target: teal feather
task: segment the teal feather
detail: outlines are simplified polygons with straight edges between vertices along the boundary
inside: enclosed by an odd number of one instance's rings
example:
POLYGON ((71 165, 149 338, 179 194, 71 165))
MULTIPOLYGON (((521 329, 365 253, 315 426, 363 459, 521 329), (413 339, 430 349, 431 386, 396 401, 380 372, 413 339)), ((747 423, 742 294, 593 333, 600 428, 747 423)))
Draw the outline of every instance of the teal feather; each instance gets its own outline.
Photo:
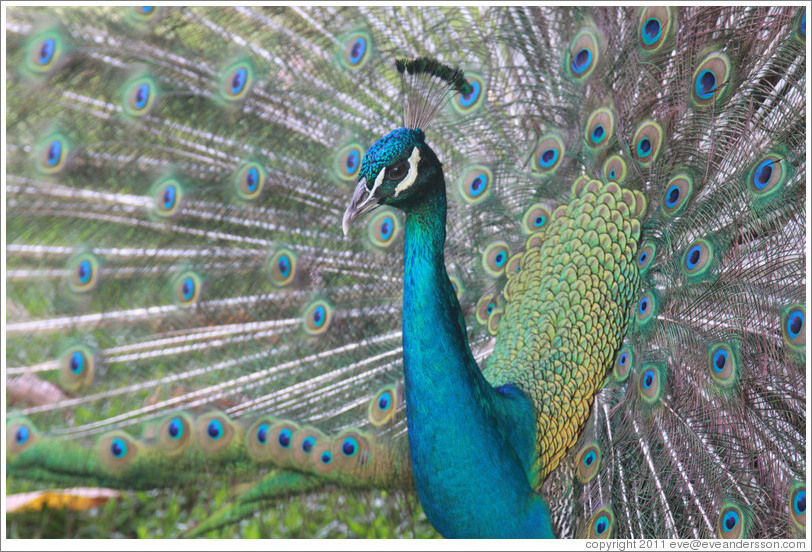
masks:
POLYGON ((417 494, 429 522, 444 536, 672 537, 797 537, 805 534, 806 193, 805 182, 806 9, 786 6, 668 8, 644 8, 90 8, 10 8, 7 12, 7 197, 6 458, 10 483, 24 490, 85 485, 179 493, 204 476, 213 488, 251 487, 189 531, 190 535, 210 534, 286 497, 337 488, 417 494))

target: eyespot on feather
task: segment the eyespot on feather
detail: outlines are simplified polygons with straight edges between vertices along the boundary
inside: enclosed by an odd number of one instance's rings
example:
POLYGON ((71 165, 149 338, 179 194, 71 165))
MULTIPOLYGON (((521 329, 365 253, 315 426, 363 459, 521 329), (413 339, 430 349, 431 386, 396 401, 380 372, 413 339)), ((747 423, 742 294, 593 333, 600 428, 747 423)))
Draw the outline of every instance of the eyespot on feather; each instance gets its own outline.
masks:
POLYGON ((189 415, 185 413, 178 413, 167 416, 158 426, 157 435, 157 441, 160 448, 167 456, 174 456, 182 453, 193 440, 193 422, 189 415))
POLYGON ((605 160, 603 167, 604 182, 613 182, 622 183, 625 179, 627 172, 626 162, 618 155, 612 155, 605 160))
POLYGON ((314 446, 310 455, 310 465, 316 473, 322 474, 326 474, 335 470, 336 466, 333 460, 333 455, 331 451, 333 443, 333 439, 327 436, 326 438, 314 446))
POLYGON ((201 291, 202 280, 200 276, 191 271, 186 271, 175 277, 173 287, 173 297, 176 304, 183 307, 187 307, 196 303, 199 299, 201 291))
POLYGON ((508 279, 510 279, 514 276, 520 271, 521 265, 521 261, 523 257, 523 253, 516 253, 509 259, 507 264, 505 268, 505 272, 508 279))
POLYGON ((525 244, 525 249, 528 250, 535 248, 541 247, 543 245, 546 235, 544 231, 531 234, 528 238, 525 244))
POLYGON ((220 97, 224 100, 231 102, 239 101, 246 97, 253 85, 254 70, 251 64, 246 61, 237 61, 229 66, 223 71, 218 88, 220 97))
POLYGON ((24 451, 38 440, 38 432, 28 419, 24 418, 16 418, 8 421, 6 427, 6 450, 8 455, 12 457, 17 455, 24 451))
POLYGON ((571 187, 571 196, 580 198, 583 195, 585 187, 590 183, 591 179, 585 175, 581 174, 575 178, 571 187))
POLYGON ((391 210, 385 209, 373 217, 368 224, 368 237, 371 243, 377 247, 382 248, 389 248, 395 243, 400 233, 401 227, 399 219, 391 210))
POLYGON ((153 188, 153 193, 155 213, 161 217, 169 217, 175 214, 180 206, 183 195, 183 188, 179 181, 172 178, 168 178, 156 184, 153 188))
POLYGON ((223 452, 231 443, 234 439, 236 434, 235 427, 233 423, 228 416, 221 412, 214 411, 198 416, 194 421, 194 433, 195 441, 200 448, 207 453, 215 455, 223 452))
POLYGON ((633 350, 630 346, 625 346, 619 351, 613 367, 613 373, 615 378, 618 382, 622 382, 626 380, 634 366, 634 355, 633 350))
POLYGON ((600 54, 597 33, 591 29, 583 29, 576 34, 571 44, 567 57, 567 69, 572 76, 580 80, 586 78, 592 73, 598 62, 600 54))
POLYGON ((586 537, 591 539, 604 538, 610 538, 613 532, 615 519, 612 509, 608 507, 603 507, 596 511, 591 517, 587 526, 587 533, 586 537))
POLYGON ((542 231, 547 225, 551 217, 551 208, 547 205, 542 203, 538 203, 531 206, 525 213, 523 217, 523 230, 529 234, 542 231))
POLYGON ((72 145, 69 139, 63 134, 59 132, 55 132, 45 136, 45 137, 38 141, 34 148, 37 170, 44 174, 55 174, 60 172, 65 169, 73 151, 72 145))
POLYGON ((87 388, 92 384, 96 370, 97 358, 96 353, 90 348, 84 345, 74 345, 66 350, 60 357, 60 368, 59 377, 60 385, 65 389, 72 392, 76 392, 87 388))
POLYGON ((454 275, 449 275, 449 280, 452 286, 452 288, 458 300, 462 300, 463 296, 465 292, 465 288, 462 281, 458 276, 454 275))
POLYGON ((709 373, 713 381, 721 388, 731 388, 738 380, 739 371, 737 350, 731 345, 726 343, 718 343, 710 347, 708 357, 708 367, 709 373))
POLYGON ((468 114, 473 112, 483 105, 484 99, 487 93, 485 80, 479 75, 466 71, 465 78, 471 87, 467 93, 455 94, 451 100, 451 104, 456 112, 460 114, 468 114))
POLYGON ((113 431, 102 436, 97 443, 97 452, 102 467, 108 472, 112 474, 116 474, 121 472, 135 460, 138 455, 140 447, 138 441, 126 433, 119 431, 113 431))
POLYGON ((511 255, 510 249, 507 243, 502 241, 495 241, 488 245, 485 249, 482 256, 482 266, 490 276, 497 277, 503 274, 508 261, 511 255))
POLYGON ((778 155, 772 154, 758 160, 748 179, 749 189, 757 196, 767 196, 776 191, 785 183, 789 176, 789 167, 785 160, 778 155))
POLYGON ((698 277, 708 272, 713 263, 714 257, 714 250, 711 242, 704 239, 698 239, 690 244, 682 258, 681 268, 685 274, 692 278, 698 277))
POLYGON ((805 324, 805 305, 797 304, 784 309, 781 318, 781 324, 782 332, 785 342, 796 349, 805 348, 806 339, 805 324))
POLYGON ((160 16, 163 8, 159 6, 132 6, 129 16, 134 20, 141 22, 145 22, 147 21, 152 22, 160 16))
POLYGON ((380 427, 388 424, 394 419, 399 403, 401 395, 397 385, 388 385, 377 392, 370 401, 368 409, 368 418, 373 425, 380 427))
POLYGON ((266 178, 266 170, 258 163, 254 162, 250 162, 243 165, 236 171, 232 180, 234 188, 239 198, 243 200, 250 201, 259 197, 263 190, 266 178))
POLYGON ((272 439, 271 428, 276 422, 275 418, 268 416, 262 416, 251 424, 246 431, 244 436, 244 440, 246 448, 250 457, 258 462, 266 462, 270 461, 272 457, 270 447, 272 439))
POLYGON ((643 401, 649 404, 654 404, 658 402, 664 393, 665 381, 665 376, 663 367, 655 364, 645 364, 641 367, 638 382, 638 389, 640 397, 643 401))
POLYGON ((673 15, 671 9, 666 6, 645 7, 641 12, 638 27, 638 43, 642 50, 649 53, 654 52, 660 49, 669 35, 671 27, 673 15))
POLYGON ((78 293, 85 293, 94 289, 99 281, 99 268, 100 264, 97 258, 93 255, 89 253, 83 253, 73 257, 68 261, 67 268, 69 275, 69 286, 72 291, 78 293))
POLYGON ((357 70, 364 66, 369 60, 371 56, 373 48, 373 44, 370 35, 365 32, 359 31, 348 35, 342 40, 341 55, 341 62, 344 67, 351 70, 357 70))
POLYGON ((683 209, 693 192, 693 182, 692 178, 685 174, 680 174, 675 176, 671 179, 666 187, 661 205, 664 213, 672 216, 677 214, 683 209))
POLYGON ((294 432, 291 447, 291 456, 295 465, 304 468, 312 467, 312 458, 318 445, 326 441, 324 434, 316 428, 309 426, 304 426, 294 432))
POLYGON ((731 65, 727 56, 719 52, 715 52, 706 56, 694 72, 692 80, 692 100, 695 105, 703 107, 719 101, 725 94, 731 71, 731 65))
POLYGON ((592 112, 588 119, 585 131, 585 139, 588 146, 595 149, 603 148, 610 142, 613 135, 614 127, 614 117, 611 111, 607 108, 599 108, 592 112))
POLYGON ((149 113, 155 104, 158 93, 156 85, 154 80, 148 76, 142 76, 131 79, 123 86, 121 102, 123 110, 126 115, 132 117, 141 117, 149 113))
POLYGON ((309 305, 305 310, 303 317, 303 326, 306 332, 311 335, 318 335, 325 332, 329 328, 332 317, 332 308, 325 300, 316 300, 309 305))
POLYGON ((492 183, 493 183, 493 174, 490 169, 482 165, 473 165, 468 167, 464 170, 462 175, 458 180, 458 189, 461 196, 466 203, 473 205, 477 204, 489 197, 492 183))
POLYGON ((656 246, 652 243, 647 243, 642 245, 638 251, 637 258, 638 269, 641 275, 645 274, 653 262, 656 254, 656 246))
POLYGON ((586 483, 592 480, 597 475, 601 460, 601 454, 600 447, 595 443, 590 443, 581 449, 577 457, 576 464, 576 476, 581 483, 586 483))
POLYGON ((563 161, 565 150, 563 143, 560 138, 554 135, 546 135, 540 139, 535 148, 532 156, 533 162, 533 171, 541 173, 546 173, 554 171, 563 161))
POLYGON ((790 518, 795 525, 796 529, 802 533, 804 533, 806 528, 806 492, 804 483, 795 483, 790 490, 790 502, 789 504, 790 518))
POLYGON ((30 76, 43 77, 63 66, 67 56, 69 42, 67 38, 55 28, 49 28, 33 34, 25 46, 26 54, 22 70, 30 76))
POLYGON ((359 173, 364 152, 359 144, 352 143, 341 148, 334 158, 333 165, 335 173, 341 180, 348 181, 353 181, 357 179, 359 173))
POLYGON ((485 295, 477 302, 475 313, 477 321, 486 326, 491 313, 498 308, 498 301, 495 295, 490 293, 485 295))
POLYGON ((635 305, 635 312, 637 323, 639 327, 645 327, 656 318, 657 305, 657 301, 656 297, 652 291, 647 291, 635 305))
POLYGON ((271 256, 268 262, 268 272, 270 281, 274 286, 283 287, 288 285, 293 282, 296 276, 297 262, 297 257, 293 252, 286 248, 280 248, 271 256))
POLYGON ((503 312, 501 308, 496 308, 489 316, 487 326, 488 331, 492 336, 496 336, 498 331, 498 325, 501 319, 503 312))
POLYGON ((630 145, 632 156, 641 166, 649 166, 657 157, 660 151, 663 132, 662 127, 654 121, 644 121, 637 129, 630 145))
POLYGON ((332 457, 337 469, 343 472, 352 473, 358 473, 368 466, 372 460, 369 440, 359 432, 351 430, 342 433, 334 439, 331 449, 332 457))
POLYGON ((747 538, 747 531, 748 519, 744 512, 738 505, 728 502, 722 508, 719 515, 717 525, 717 534, 719 538, 728 539, 747 538))

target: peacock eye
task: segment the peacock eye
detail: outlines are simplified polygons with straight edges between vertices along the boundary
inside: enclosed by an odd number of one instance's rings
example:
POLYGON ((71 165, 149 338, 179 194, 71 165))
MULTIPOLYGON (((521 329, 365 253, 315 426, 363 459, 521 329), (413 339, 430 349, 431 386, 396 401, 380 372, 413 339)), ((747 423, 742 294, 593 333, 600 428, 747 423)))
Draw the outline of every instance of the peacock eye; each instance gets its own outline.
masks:
POLYGON ((409 167, 408 163, 404 161, 391 166, 386 169, 386 177, 388 180, 397 181, 403 180, 406 176, 408 172, 409 167))

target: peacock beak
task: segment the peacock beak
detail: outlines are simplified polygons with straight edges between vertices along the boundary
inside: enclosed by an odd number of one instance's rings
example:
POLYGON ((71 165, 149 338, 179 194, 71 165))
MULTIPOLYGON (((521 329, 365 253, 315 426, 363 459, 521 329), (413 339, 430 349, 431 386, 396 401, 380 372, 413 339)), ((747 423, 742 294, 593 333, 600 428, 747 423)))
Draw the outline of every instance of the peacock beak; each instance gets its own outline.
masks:
POLYGON ((351 200, 343 216, 342 223, 342 227, 344 235, 348 235, 350 225, 358 217, 375 209, 380 203, 380 199, 374 195, 374 188, 371 193, 366 187, 366 178, 361 178, 354 192, 351 200))

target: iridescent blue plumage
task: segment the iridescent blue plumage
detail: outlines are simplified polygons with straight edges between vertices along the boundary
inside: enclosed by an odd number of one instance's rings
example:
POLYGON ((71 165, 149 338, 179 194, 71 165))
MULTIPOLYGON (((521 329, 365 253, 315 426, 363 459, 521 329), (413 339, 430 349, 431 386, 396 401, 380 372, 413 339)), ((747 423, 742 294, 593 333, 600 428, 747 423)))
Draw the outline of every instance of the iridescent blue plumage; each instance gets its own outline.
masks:
MULTIPOLYGON (((534 455, 535 420, 531 402, 515 386, 495 390, 483 377, 468 345, 461 308, 444 266, 446 203, 445 183, 439 161, 425 143, 423 131, 401 128, 390 133, 370 147, 361 164, 359 191, 373 190, 367 200, 395 206, 406 212, 404 251, 403 332, 404 369, 411 464, 417 492, 429 520, 446 537, 553 537, 548 507, 531 486, 528 475, 534 455), (414 157, 415 149, 420 153, 418 166, 410 165, 392 178, 387 168, 414 157), (415 172, 415 181, 398 193, 398 184, 415 172)), ((361 205, 350 205, 351 221, 361 205)))

